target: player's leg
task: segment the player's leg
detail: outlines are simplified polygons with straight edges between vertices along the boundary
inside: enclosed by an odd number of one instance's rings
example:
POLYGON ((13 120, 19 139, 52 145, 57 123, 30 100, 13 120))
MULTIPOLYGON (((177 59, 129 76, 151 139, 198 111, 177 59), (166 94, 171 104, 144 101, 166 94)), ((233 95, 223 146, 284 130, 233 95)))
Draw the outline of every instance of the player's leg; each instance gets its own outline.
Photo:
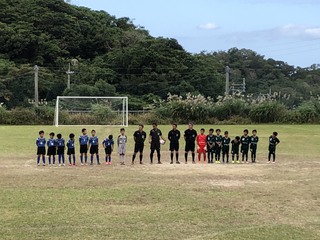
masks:
POLYGON ((276 160, 276 156, 275 149, 272 154, 273 158, 273 162, 274 164, 276 160))
POLYGON ((144 146, 142 143, 141 146, 139 148, 140 155, 139 156, 140 164, 143 164, 143 156, 144 146))
POLYGON ((153 157, 155 150, 155 148, 152 144, 150 154, 150 162, 152 165, 153 161, 153 157))
POLYGON ((85 165, 87 165, 88 159, 88 155, 87 150, 84 154, 85 158, 85 165))
POLYGON ((157 152, 158 164, 162 164, 161 161, 161 155, 160 150, 160 146, 157 146, 156 151, 157 152))
POLYGON ((76 158, 75 154, 71 155, 73 156, 73 166, 76 166, 76 158))
POLYGON ((40 166, 40 159, 41 155, 39 153, 37 156, 37 165, 40 166))

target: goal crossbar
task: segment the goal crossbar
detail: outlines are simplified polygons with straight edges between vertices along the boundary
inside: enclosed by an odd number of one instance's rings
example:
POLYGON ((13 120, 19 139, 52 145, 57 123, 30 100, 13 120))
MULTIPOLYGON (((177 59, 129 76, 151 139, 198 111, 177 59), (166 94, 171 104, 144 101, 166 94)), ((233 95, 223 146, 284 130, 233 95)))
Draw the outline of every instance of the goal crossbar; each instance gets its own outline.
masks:
POLYGON ((63 99, 104 99, 109 100, 107 99, 114 100, 122 100, 122 124, 119 124, 119 126, 121 126, 128 127, 128 123, 129 119, 128 118, 129 116, 128 111, 129 113, 128 104, 128 97, 122 97, 110 96, 105 97, 101 96, 57 96, 55 108, 54 122, 54 126, 58 127, 64 125, 59 124, 59 118, 60 100, 63 99))

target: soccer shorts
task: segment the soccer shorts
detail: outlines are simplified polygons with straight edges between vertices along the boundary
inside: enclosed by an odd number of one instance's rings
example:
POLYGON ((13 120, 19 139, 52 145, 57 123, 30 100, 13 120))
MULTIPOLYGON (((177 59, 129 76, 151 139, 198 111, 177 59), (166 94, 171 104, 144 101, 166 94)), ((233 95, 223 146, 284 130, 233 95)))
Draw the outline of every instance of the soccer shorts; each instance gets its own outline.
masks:
POLYGON ((151 151, 155 151, 155 150, 159 151, 160 149, 160 142, 152 142, 150 147, 151 151))
POLYGON ((126 151, 126 144, 119 144, 118 151, 119 154, 121 155, 125 155, 126 151))
POLYGON ((276 148, 273 146, 269 146, 269 148, 268 149, 271 154, 274 154, 276 152, 276 148))
POLYGON ((112 147, 110 146, 106 146, 105 151, 106 156, 107 155, 111 155, 112 151, 112 147))
POLYGON ((54 145, 53 147, 49 147, 47 151, 47 155, 49 156, 52 155, 56 155, 56 148, 54 145))
POLYGON ((242 146, 241 149, 241 153, 248 154, 249 150, 249 146, 245 145, 246 146, 242 146))
POLYGON ((139 153, 137 152, 143 153, 144 147, 144 143, 136 143, 134 149, 134 153, 139 153))
POLYGON ((87 153, 88 151, 88 145, 80 145, 80 153, 82 154, 83 153, 87 153))
POLYGON ((222 153, 225 154, 229 154, 230 148, 229 146, 226 146, 222 148, 222 153))
POLYGON ((251 145, 250 147, 250 151, 254 153, 258 152, 257 151, 257 145, 251 145))
POLYGON ((190 142, 186 141, 185 151, 188 152, 190 151, 193 152, 195 151, 195 142, 194 141, 190 142))
POLYGON ((210 153, 214 153, 215 152, 215 148, 214 145, 211 149, 207 144, 207 152, 210 153))
POLYGON ((204 148, 207 146, 198 146, 197 153, 206 153, 206 149, 204 148))
POLYGON ((75 149, 73 148, 68 148, 67 153, 67 155, 75 155, 75 149))
POLYGON ((58 155, 63 155, 65 152, 65 147, 64 146, 62 147, 58 147, 57 152, 58 155))
POLYGON ((37 150, 37 155, 45 155, 46 154, 46 150, 45 147, 38 147, 37 150))
POLYGON ((179 142, 170 142, 170 149, 171 153, 173 151, 179 151, 179 142))
POLYGON ((91 155, 95 154, 99 154, 99 152, 98 145, 94 145, 90 146, 90 153, 91 155))

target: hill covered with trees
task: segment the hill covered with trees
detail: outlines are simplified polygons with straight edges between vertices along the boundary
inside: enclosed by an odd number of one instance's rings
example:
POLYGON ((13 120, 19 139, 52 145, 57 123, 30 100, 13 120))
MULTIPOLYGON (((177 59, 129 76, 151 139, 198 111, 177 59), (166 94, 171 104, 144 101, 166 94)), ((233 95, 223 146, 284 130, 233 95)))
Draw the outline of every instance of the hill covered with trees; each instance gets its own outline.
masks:
POLYGON ((320 70, 315 65, 308 68, 293 67, 282 61, 268 59, 251 50, 234 48, 227 51, 193 54, 186 52, 176 39, 158 38, 152 37, 144 27, 134 25, 129 18, 117 18, 104 11, 95 11, 82 7, 74 6, 61 0, 44 1, 40 0, 0 0, 0 96, 11 96, 11 107, 22 106, 29 106, 28 99, 34 98, 33 77, 33 65, 40 66, 39 81, 40 98, 45 99, 49 102, 53 100, 59 95, 126 95, 130 96, 130 109, 141 109, 146 105, 152 103, 154 99, 165 99, 168 93, 185 96, 187 93, 198 94, 215 99, 219 96, 224 94, 225 76, 225 67, 229 66, 231 70, 231 80, 237 82, 245 78, 247 84, 246 93, 255 95, 268 93, 269 89, 285 96, 291 96, 284 103, 289 107, 300 104, 304 101, 316 98, 320 95, 320 70), (72 81, 71 89, 67 89, 67 77, 66 72, 71 59, 78 59, 78 65, 71 67, 74 73, 71 77, 72 81))

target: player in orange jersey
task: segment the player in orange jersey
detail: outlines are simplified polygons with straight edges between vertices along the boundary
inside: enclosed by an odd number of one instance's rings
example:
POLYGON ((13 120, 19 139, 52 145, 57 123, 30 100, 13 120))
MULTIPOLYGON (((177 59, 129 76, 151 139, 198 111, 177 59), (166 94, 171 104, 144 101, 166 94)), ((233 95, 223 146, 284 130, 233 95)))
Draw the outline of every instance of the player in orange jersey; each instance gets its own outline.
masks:
POLYGON ((196 139, 198 147, 198 159, 200 164, 201 158, 201 154, 203 154, 204 160, 204 164, 206 161, 206 144, 207 144, 206 140, 205 129, 202 128, 199 135, 198 135, 196 139))

